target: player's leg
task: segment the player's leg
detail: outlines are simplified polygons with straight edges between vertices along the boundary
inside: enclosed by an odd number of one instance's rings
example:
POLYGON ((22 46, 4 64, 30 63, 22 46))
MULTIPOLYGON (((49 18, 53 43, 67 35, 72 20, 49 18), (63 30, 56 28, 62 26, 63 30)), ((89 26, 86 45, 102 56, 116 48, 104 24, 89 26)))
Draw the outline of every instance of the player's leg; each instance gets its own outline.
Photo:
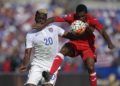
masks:
POLYGON ((90 86, 97 86, 97 79, 95 70, 94 66, 95 66, 96 57, 93 50, 92 49, 88 49, 84 51, 83 52, 83 58, 84 62, 89 74, 90 86))
POLYGON ((64 58, 64 56, 74 56, 75 54, 74 45, 70 43, 66 43, 61 49, 60 51, 56 56, 52 65, 51 69, 50 70, 50 74, 53 75, 58 69, 62 63, 64 58))
POLYGON ((39 66, 33 65, 35 66, 31 66, 30 71, 29 69, 28 79, 26 83, 25 82, 25 86, 37 86, 42 77, 42 71, 43 71, 39 66))
POLYGON ((87 68, 89 75, 90 82, 90 86, 97 86, 97 79, 95 69, 94 70, 95 60, 93 58, 89 57, 88 57, 85 62, 85 64, 87 68))

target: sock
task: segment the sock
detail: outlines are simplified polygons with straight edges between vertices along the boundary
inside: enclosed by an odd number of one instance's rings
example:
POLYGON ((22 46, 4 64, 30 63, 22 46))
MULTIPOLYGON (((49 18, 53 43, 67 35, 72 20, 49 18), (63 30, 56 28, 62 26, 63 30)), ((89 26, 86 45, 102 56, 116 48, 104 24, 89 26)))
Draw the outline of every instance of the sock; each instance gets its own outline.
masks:
POLYGON ((91 74, 90 75, 90 86, 97 86, 97 81, 96 72, 95 72, 91 74))
POLYGON ((64 55, 60 53, 58 53, 54 60, 50 70, 50 74, 53 75, 58 69, 62 63, 64 55))

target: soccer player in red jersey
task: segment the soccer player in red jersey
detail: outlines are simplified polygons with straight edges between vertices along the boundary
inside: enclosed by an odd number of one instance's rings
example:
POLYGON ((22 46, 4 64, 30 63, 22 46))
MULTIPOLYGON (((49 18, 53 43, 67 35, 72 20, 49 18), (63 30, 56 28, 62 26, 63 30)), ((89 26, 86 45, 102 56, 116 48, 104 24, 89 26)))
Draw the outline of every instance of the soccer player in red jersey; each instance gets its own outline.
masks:
POLYGON ((82 34, 77 35, 80 36, 75 38, 77 39, 72 39, 62 47, 60 51, 56 56, 54 60, 53 64, 50 71, 50 74, 53 75, 56 71, 60 67, 64 57, 65 56, 76 57, 74 56, 80 55, 82 58, 87 69, 89 74, 90 86, 97 86, 97 80, 96 73, 94 67, 96 60, 95 48, 94 44, 95 40, 95 37, 93 33, 94 29, 98 30, 98 31, 103 37, 108 44, 108 48, 113 49, 114 47, 114 46, 111 41, 104 29, 103 25, 99 23, 99 22, 96 18, 89 14, 86 6, 82 4, 81 4, 76 7, 76 13, 72 13, 64 16, 65 17, 55 17, 48 19, 49 23, 52 22, 68 22, 70 24, 76 20, 80 20, 88 24, 88 29, 87 27, 86 31, 82 34))

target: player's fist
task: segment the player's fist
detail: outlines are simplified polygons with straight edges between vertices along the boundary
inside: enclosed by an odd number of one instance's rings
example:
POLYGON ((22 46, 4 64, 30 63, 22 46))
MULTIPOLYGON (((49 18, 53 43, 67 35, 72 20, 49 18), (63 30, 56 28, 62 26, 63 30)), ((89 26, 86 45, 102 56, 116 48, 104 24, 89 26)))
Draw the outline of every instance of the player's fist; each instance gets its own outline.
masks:
POLYGON ((19 68, 19 72, 26 72, 27 70, 27 66, 23 65, 22 63, 19 68))

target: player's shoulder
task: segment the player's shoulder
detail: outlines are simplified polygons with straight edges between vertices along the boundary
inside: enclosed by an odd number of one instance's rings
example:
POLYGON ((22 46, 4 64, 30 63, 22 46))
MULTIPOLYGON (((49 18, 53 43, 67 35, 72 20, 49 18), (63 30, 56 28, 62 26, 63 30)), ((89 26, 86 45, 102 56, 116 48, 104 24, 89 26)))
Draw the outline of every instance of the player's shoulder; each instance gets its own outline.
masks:
POLYGON ((96 19, 96 17, 89 13, 87 13, 86 16, 88 19, 94 19, 92 20, 96 19))
POLYGON ((30 30, 29 32, 27 32, 26 36, 32 36, 36 33, 40 31, 37 31, 39 30, 34 29, 30 30))
POLYGON ((39 32, 37 29, 33 29, 31 30, 26 34, 33 34, 39 32))
POLYGON ((50 24, 48 27, 55 29, 57 28, 61 28, 61 27, 55 24, 50 24))

